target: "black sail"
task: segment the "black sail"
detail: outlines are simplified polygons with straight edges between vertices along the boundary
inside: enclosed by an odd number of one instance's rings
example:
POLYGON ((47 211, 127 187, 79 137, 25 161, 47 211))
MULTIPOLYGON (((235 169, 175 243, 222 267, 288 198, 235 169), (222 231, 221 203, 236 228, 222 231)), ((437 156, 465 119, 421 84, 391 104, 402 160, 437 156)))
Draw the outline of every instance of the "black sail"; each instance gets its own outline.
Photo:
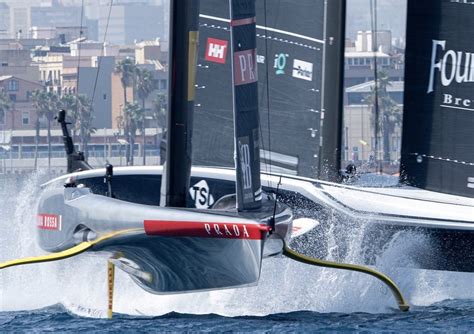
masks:
POLYGON ((346 0, 332 0, 327 2, 326 7, 325 39, 324 56, 325 62, 323 80, 322 114, 323 112, 321 131, 321 144, 319 172, 318 178, 324 180, 336 182, 340 180, 342 137, 342 131, 344 100, 343 96, 344 78, 345 25, 346 9, 346 0))
POLYGON ((404 111, 401 164, 401 180, 417 187, 452 194, 474 197, 474 41, 472 37, 474 33, 474 4, 463 1, 437 0, 410 0, 408 5, 404 111))
MULTIPOLYGON (((263 171, 315 177, 319 176, 320 134, 321 118, 322 64, 324 45, 324 0, 303 0, 299 1, 287 0, 274 1, 256 0, 257 27, 256 32, 258 79, 258 94, 260 122, 259 130, 261 166, 263 171)), ((194 117, 193 163, 198 165, 234 167, 234 135, 232 105, 232 79, 230 43, 229 6, 228 1, 216 0, 201 0, 200 31, 200 45, 196 86, 196 101, 194 117)))
POLYGON ((237 178, 237 207, 239 211, 255 210, 261 208, 262 191, 261 193, 260 170, 259 129, 258 100, 258 86, 256 38, 256 23, 255 0, 230 0, 231 55, 233 90, 233 99, 235 146, 235 162, 237 178))

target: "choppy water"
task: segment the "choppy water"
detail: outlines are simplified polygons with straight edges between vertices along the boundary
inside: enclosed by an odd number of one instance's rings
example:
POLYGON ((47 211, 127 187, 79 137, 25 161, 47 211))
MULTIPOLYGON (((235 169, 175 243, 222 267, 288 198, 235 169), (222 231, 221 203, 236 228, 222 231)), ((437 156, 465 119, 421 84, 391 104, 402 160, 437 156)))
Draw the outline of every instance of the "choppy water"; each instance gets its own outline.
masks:
MULTIPOLYGON (((149 295, 139 288, 123 273, 117 270, 114 310, 116 314, 112 321, 105 320, 107 299, 106 272, 106 259, 96 255, 86 254, 59 262, 8 269, 0 272, 0 331, 60 331, 123 331, 136 332, 153 330, 170 331, 311 331, 321 330, 342 331, 413 331, 422 330, 445 332, 449 331, 474 332, 474 274, 452 273, 393 267, 410 247, 417 247, 424 241, 418 235, 398 235, 378 260, 376 267, 392 277, 402 290, 412 306, 412 310, 407 313, 399 312, 389 291, 376 280, 363 274, 308 267, 283 258, 265 260, 259 285, 250 288, 165 296, 149 295)), ((0 183, 0 261, 43 253, 36 245, 34 232, 36 199, 36 187, 45 175, 35 175, 19 185, 11 182, 0 183)), ((362 229, 347 231, 353 238, 349 255, 354 260, 362 251, 359 246, 362 229)), ((334 236, 329 248, 337 248, 338 236, 334 236)))

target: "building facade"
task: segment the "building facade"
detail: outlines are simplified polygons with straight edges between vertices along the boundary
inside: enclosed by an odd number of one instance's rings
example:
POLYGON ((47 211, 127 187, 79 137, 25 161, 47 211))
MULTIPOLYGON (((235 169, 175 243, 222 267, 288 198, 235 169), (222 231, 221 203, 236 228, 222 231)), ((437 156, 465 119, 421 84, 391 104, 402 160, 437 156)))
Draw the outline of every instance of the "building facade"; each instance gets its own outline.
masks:
POLYGON ((0 90, 2 90, 9 96, 11 103, 10 111, 5 114, 0 115, 0 124, 4 130, 27 129, 34 129, 37 118, 37 114, 33 106, 33 103, 31 98, 34 91, 43 89, 42 85, 36 82, 32 82, 15 76, 8 75, 6 76, 0 76, 0 90))

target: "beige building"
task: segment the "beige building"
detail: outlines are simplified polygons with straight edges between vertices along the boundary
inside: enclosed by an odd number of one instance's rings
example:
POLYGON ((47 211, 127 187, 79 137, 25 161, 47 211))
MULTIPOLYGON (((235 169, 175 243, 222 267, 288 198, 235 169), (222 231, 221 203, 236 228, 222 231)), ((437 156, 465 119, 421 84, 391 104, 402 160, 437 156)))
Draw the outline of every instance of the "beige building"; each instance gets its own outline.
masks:
POLYGON ((32 63, 30 55, 30 51, 22 48, 19 44, 11 43, 13 44, 4 45, 0 50, 0 76, 13 75, 28 81, 32 81, 35 82, 39 81, 39 73, 38 66, 32 63))
MULTIPOLYGON (((112 129, 118 129, 120 128, 118 120, 123 114, 124 98, 123 87, 121 83, 120 75, 116 73, 112 73, 111 87, 112 97, 111 101, 112 121, 112 129)), ((133 87, 127 87, 126 92, 127 102, 133 102, 133 87)))
POLYGON ((27 129, 34 129, 36 120, 37 120, 36 113, 31 98, 32 95, 35 90, 42 90, 43 86, 39 83, 28 81, 18 77, 9 75, 11 76, 0 76, 0 90, 2 90, 10 97, 11 103, 10 111, 5 114, 0 114, 0 125, 4 130, 27 129))
POLYGON ((163 64, 166 64, 168 61, 168 51, 163 49, 161 44, 159 40, 153 41, 144 41, 136 44, 135 55, 135 59, 137 64, 145 64, 149 61, 158 61, 163 64))
POLYGON ((46 85, 49 91, 52 91, 60 93, 62 92, 63 78, 63 74, 71 75, 77 67, 90 67, 92 60, 90 56, 75 57, 68 54, 51 53, 44 57, 35 57, 34 59, 38 65, 40 74, 40 82, 46 85))
MULTIPOLYGON (((375 156, 375 132, 371 105, 362 104, 356 105, 348 105, 344 107, 343 151, 343 160, 357 162, 366 162, 370 160, 371 156, 375 156)), ((390 136, 390 160, 395 161, 400 158, 401 140, 401 128, 399 125, 390 136)), ((377 160, 383 160, 383 138, 379 137, 378 139, 377 160)))

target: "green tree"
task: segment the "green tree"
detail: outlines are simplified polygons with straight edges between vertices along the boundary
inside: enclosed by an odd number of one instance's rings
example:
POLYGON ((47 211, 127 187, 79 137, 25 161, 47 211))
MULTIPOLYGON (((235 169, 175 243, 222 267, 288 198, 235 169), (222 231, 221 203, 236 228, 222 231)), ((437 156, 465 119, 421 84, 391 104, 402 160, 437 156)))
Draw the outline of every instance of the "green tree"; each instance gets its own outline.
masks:
POLYGON ((76 96, 77 114, 77 118, 75 126, 76 130, 79 132, 81 143, 81 147, 87 160, 88 154, 88 144, 90 141, 91 135, 97 130, 93 126, 93 112, 92 103, 90 99, 86 95, 80 94, 76 96))
POLYGON ((58 94, 54 92, 48 92, 46 96, 47 98, 47 102, 44 116, 46 117, 47 123, 47 132, 48 154, 48 170, 51 166, 51 130, 52 122, 57 114, 61 106, 60 103, 60 98, 58 94))
POLYGON ((5 90, 0 90, 0 124, 6 124, 6 116, 8 111, 10 111, 12 104, 12 103, 9 97, 4 91, 5 90))
POLYGON ((40 119, 43 117, 44 111, 46 108, 46 95, 44 91, 36 90, 32 94, 33 107, 34 107, 36 112, 35 133, 35 141, 34 164, 34 169, 37 170, 38 149, 40 137, 40 119))
MULTIPOLYGON (((135 64, 132 59, 127 58, 121 61, 116 65, 115 69, 115 73, 120 75, 123 92, 123 98, 124 102, 123 107, 123 115, 125 115, 125 109, 128 103, 127 96, 127 87, 132 87, 134 83, 135 79, 136 72, 136 68, 135 64)), ((131 136, 129 120, 127 117, 123 117, 123 126, 126 138, 129 143, 131 142, 130 138, 131 136)), ((126 157, 127 165, 131 165, 130 145, 127 145, 126 150, 126 157)))
POLYGON ((11 101, 9 97, 4 91, 0 89, 0 125, 6 124, 6 118, 7 112, 11 110, 11 101))
POLYGON ((47 122, 47 132, 48 154, 48 170, 51 166, 51 123, 61 107, 61 103, 60 98, 58 94, 53 92, 40 91, 38 90, 33 92, 32 98, 33 102, 33 106, 35 107, 37 115, 36 130, 35 162, 35 169, 37 166, 37 158, 39 138, 40 120, 41 118, 45 118, 47 122))
MULTIPOLYGON (((391 85, 388 75, 381 70, 378 74, 377 82, 369 95, 365 99, 369 105, 372 105, 371 122, 373 126, 377 125, 378 130, 377 133, 374 132, 375 137, 383 137, 383 161, 390 161, 391 143, 390 138, 397 126, 401 126, 402 118, 402 113, 400 108, 394 100, 389 96, 388 89, 391 85), (377 96, 378 106, 379 112, 378 119, 376 119, 376 94, 377 96)), ((378 148, 373 148, 375 152, 378 148)))
MULTIPOLYGON (((143 69, 137 68, 136 71, 136 90, 139 97, 142 103, 142 108, 145 112, 145 101, 151 93, 156 87, 156 83, 153 77, 153 73, 147 69, 143 69)), ((145 145, 146 141, 145 134, 145 121, 143 121, 141 129, 143 147, 142 151, 143 159, 143 165, 147 164, 146 163, 146 158, 145 145)))
POLYGON ((72 124, 73 125, 71 129, 72 136, 75 142, 76 138, 76 132, 75 125, 79 117, 78 114, 78 109, 77 105, 76 96, 71 94, 66 94, 61 97, 60 104, 61 104, 61 108, 65 110, 68 122, 72 124))
POLYGON ((138 128, 139 129, 142 129, 145 118, 145 111, 135 102, 131 103, 127 103, 124 114, 125 118, 129 120, 129 130, 130 134, 129 139, 129 147, 131 148, 130 157, 130 165, 134 165, 134 146, 138 128))
POLYGON ((159 92, 156 96, 153 102, 154 107, 152 111, 152 116, 155 121, 156 131, 157 135, 156 140, 156 147, 159 148, 160 146, 161 139, 165 130, 167 126, 167 93, 159 92), (159 136, 158 133, 161 128, 161 133, 159 136))

